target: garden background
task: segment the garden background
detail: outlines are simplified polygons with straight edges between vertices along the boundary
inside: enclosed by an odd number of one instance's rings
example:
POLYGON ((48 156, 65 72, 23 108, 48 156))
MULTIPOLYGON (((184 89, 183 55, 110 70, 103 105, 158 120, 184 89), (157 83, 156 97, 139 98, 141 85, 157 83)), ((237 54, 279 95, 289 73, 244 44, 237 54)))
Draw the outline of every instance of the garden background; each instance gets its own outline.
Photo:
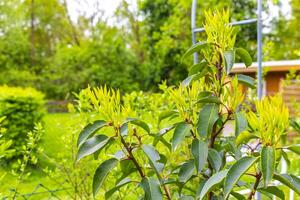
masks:
MULTIPOLYGON (((97 116, 79 113, 90 109, 84 103, 86 98, 80 91, 85 88, 104 85, 117 89, 126 96, 126 100, 139 110, 150 111, 144 117, 149 124, 157 120, 151 111, 168 104, 169 98, 160 93, 166 85, 177 85, 188 76, 188 68, 192 63, 191 57, 182 61, 182 56, 191 45, 190 17, 192 0, 139 0, 135 1, 123 0, 118 3, 113 15, 108 17, 101 6, 104 0, 91 1, 71 0, 0 0, 0 86, 0 117, 4 116, 3 125, 7 132, 18 134, 7 137, 19 142, 13 142, 14 152, 6 152, 1 162, 0 172, 1 178, 0 197, 6 199, 15 198, 22 199, 91 199, 92 194, 91 190, 92 174, 99 163, 91 158, 89 163, 85 162, 76 163, 76 140, 81 128, 97 116), (85 7, 92 7, 91 11, 78 10, 74 19, 71 3, 85 7), (30 138, 29 131, 38 136, 30 138), (34 122, 42 123, 34 128, 34 122), (11 113, 19 113, 18 117, 11 113), (25 114, 32 113, 29 117, 25 114), (12 125, 8 125, 8 119, 12 125)), ((263 36, 263 60, 294 60, 300 58, 300 0, 268 0, 263 3, 263 19, 264 23, 263 36)), ((232 0, 198 1, 197 24, 204 24, 204 10, 229 9, 232 21, 256 17, 256 1, 232 0)), ((236 45, 248 50, 253 59, 256 60, 256 24, 238 27, 236 45)), ((299 176, 299 158, 293 155, 289 171, 299 176)), ((300 118, 299 106, 295 105, 295 119, 300 118)), ((291 142, 298 141, 297 132, 291 142)), ((298 78, 294 71, 291 76, 298 78)), ((204 32, 200 37, 205 38, 204 32)))

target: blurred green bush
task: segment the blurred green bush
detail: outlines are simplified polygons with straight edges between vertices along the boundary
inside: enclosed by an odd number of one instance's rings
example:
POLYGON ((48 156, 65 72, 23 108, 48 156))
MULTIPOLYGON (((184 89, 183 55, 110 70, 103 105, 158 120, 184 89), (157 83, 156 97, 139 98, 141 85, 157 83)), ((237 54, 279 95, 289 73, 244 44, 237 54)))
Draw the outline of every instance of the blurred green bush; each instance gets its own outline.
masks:
POLYGON ((15 149, 14 153, 9 157, 15 157, 20 155, 23 147, 26 142, 27 133, 33 129, 36 123, 40 121, 42 117, 45 113, 44 103, 44 95, 40 92, 32 88, 10 87, 5 85, 0 87, 0 118, 5 116, 5 119, 2 124, 6 131, 3 135, 3 139, 12 140, 13 142, 9 149, 15 149))

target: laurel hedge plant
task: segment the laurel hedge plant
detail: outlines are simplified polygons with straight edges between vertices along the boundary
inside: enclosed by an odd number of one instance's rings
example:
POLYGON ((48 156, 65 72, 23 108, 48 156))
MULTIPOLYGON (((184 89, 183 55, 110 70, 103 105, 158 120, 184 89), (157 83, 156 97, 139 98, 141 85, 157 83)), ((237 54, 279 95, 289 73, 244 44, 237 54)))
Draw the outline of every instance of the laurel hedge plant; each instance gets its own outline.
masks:
MULTIPOLYGON (((93 179, 93 195, 102 194, 107 199, 119 193, 121 199, 145 199, 149 200, 170 199, 253 199, 257 191, 269 197, 273 195, 281 199, 286 199, 281 187, 273 186, 272 181, 276 180, 300 195, 300 179, 292 174, 280 174, 280 164, 283 159, 287 159, 287 150, 300 154, 300 145, 283 146, 281 141, 286 134, 286 130, 289 124, 289 114, 288 110, 279 96, 254 100, 250 106, 243 103, 246 97, 240 86, 255 88, 253 78, 245 75, 236 75, 232 73, 232 67, 237 57, 244 62, 246 67, 252 65, 252 59, 246 50, 234 47, 236 31, 229 23, 229 15, 227 11, 206 13, 205 31, 208 39, 193 45, 183 56, 183 60, 198 51, 201 62, 190 67, 188 77, 177 87, 162 86, 161 88, 169 99, 165 107, 161 106, 157 113, 157 123, 148 123, 146 117, 150 113, 138 114, 121 96, 119 91, 104 87, 96 88, 86 88, 85 93, 85 103, 95 114, 96 119, 83 128, 78 138, 78 161, 89 155, 94 155, 95 159, 99 159, 101 163, 95 171, 93 179), (233 131, 225 131, 229 127, 234 127, 233 131)), ((161 101, 159 97, 152 101, 161 101)))

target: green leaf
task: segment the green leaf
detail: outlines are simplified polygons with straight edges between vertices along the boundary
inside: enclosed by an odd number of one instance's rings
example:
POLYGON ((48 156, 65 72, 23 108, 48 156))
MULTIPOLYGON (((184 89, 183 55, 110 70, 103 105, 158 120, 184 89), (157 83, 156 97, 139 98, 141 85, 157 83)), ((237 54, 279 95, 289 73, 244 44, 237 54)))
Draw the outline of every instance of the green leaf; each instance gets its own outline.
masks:
POLYGON ((197 74, 192 74, 194 75, 189 76, 185 79, 182 81, 182 85, 185 87, 189 86, 190 84, 195 78, 197 74))
POLYGON ((189 134, 192 128, 192 126, 191 125, 184 122, 180 122, 182 123, 178 123, 174 131, 173 137, 172 140, 172 147, 174 151, 180 142, 181 143, 184 138, 189 134))
POLYGON ((246 66, 247 67, 251 66, 252 64, 252 59, 249 53, 245 49, 241 48, 236 48, 235 50, 237 55, 240 57, 246 66))
POLYGON ((132 160, 120 160, 120 166, 122 174, 121 179, 120 177, 121 181, 123 179, 132 173, 136 171, 137 171, 136 167, 133 162, 132 160))
POLYGON ((104 148, 111 140, 112 139, 104 135, 97 135, 85 141, 80 147, 77 154, 77 161, 78 161, 82 158, 89 155, 94 153, 95 152, 104 148))
POLYGON ((125 122, 124 123, 130 122, 131 123, 142 128, 143 129, 148 133, 150 133, 150 129, 147 123, 146 123, 141 120, 134 118, 127 118, 125 122))
POLYGON ((123 123, 120 128, 120 135, 123 136, 127 136, 128 132, 128 123, 123 123))
POLYGON ((105 193, 105 199, 109 199, 112 195, 122 187, 130 183, 131 183, 131 182, 130 178, 126 178, 122 180, 117 184, 116 185, 116 186, 105 193))
POLYGON ((208 179, 204 184, 202 188, 199 196, 200 198, 200 200, 202 200, 208 192, 209 192, 216 186, 221 183, 227 174, 228 170, 225 170, 221 171, 215 174, 208 179))
POLYGON ((163 112, 159 115, 158 122, 159 123, 163 120, 172 116, 173 116, 179 112, 173 111, 166 111, 164 112, 163 112))
POLYGON ((281 154, 283 158, 287 164, 289 167, 291 163, 291 162, 286 152, 282 150, 281 153, 281 154))
POLYGON ((93 135, 100 129, 107 125, 107 122, 103 120, 98 120, 94 122, 87 125, 80 133, 77 141, 77 145, 78 147, 85 142, 85 140, 92 136, 93 135))
POLYGON ((199 99, 206 97, 214 95, 213 94, 213 93, 209 91, 203 91, 199 93, 198 98, 199 99))
POLYGON ((160 157, 159 153, 155 150, 153 146, 145 144, 144 145, 143 143, 142 148, 146 156, 148 157, 150 165, 154 168, 155 172, 159 175, 162 171, 164 166, 163 164, 159 162, 161 158, 160 157))
POLYGON ((193 156, 195 160, 195 164, 197 169, 197 171, 202 171, 203 167, 204 167, 207 160, 208 154, 208 147, 207 143, 201 140, 195 139, 194 139, 192 143, 191 150, 193 156))
POLYGON ((179 171, 178 177, 179 175, 179 182, 185 183, 191 178, 194 173, 195 169, 194 160, 190 160, 186 162, 185 162, 181 167, 179 171))
POLYGON ((214 149, 209 149, 208 152, 208 158, 209 162, 213 168, 217 171, 219 171, 221 167, 222 163, 222 159, 219 153, 214 149))
POLYGON ((300 182, 298 178, 294 176, 286 174, 280 174, 282 175, 274 173, 274 179, 280 182, 288 187, 293 190, 300 195, 300 182))
POLYGON ((195 44, 186 51, 182 58, 183 61, 186 57, 187 57, 191 55, 196 52, 198 52, 204 48, 206 48, 210 46, 211 44, 212 43, 203 42, 199 42, 195 44))
POLYGON ((198 100, 196 103, 211 103, 220 104, 222 103, 218 97, 214 96, 207 96, 205 97, 204 97, 198 100))
POLYGON ((247 86, 248 87, 252 88, 253 90, 256 86, 255 85, 255 81, 252 77, 241 74, 239 74, 237 75, 238 81, 239 82, 247 86))
POLYGON ((242 195, 236 192, 231 191, 233 192, 229 193, 234 197, 239 200, 247 200, 245 199, 247 198, 242 195))
POLYGON ((166 127, 160 130, 158 134, 152 135, 154 136, 153 145, 154 146, 156 146, 159 141, 162 142, 171 152, 172 147, 171 144, 164 139, 163 136, 174 128, 175 128, 175 125, 170 125, 172 126, 166 127))
POLYGON ((198 135, 199 133, 200 137, 204 137, 206 138, 208 134, 211 134, 212 129, 219 116, 218 115, 219 106, 214 104, 204 105, 203 107, 199 113, 197 127, 198 135))
POLYGON ((201 62, 196 64, 195 64, 189 69, 189 73, 188 75, 190 76, 198 73, 205 69, 206 66, 207 68, 207 62, 201 62))
POLYGON ((235 51, 233 50, 227 50, 229 51, 225 51, 224 54, 225 63, 226 71, 227 75, 230 74, 230 73, 235 61, 235 51))
POLYGON ((251 139, 259 138, 257 136, 252 133, 251 133, 247 131, 244 131, 240 133, 237 137, 236 142, 236 146, 238 146, 244 143, 246 143, 251 139))
POLYGON ((193 81, 198 80, 206 75, 208 71, 207 68, 204 68, 201 72, 188 76, 187 78, 182 81, 182 86, 185 87, 189 86, 193 81))
POLYGON ((259 190, 257 191, 264 194, 265 193, 271 194, 274 195, 279 198, 283 200, 285 200, 285 196, 284 192, 277 187, 275 186, 269 186, 266 188, 260 188, 256 189, 259 190))
POLYGON ((256 162, 258 158, 250 157, 251 156, 246 156, 237 161, 236 163, 231 166, 225 179, 224 184, 224 195, 225 199, 227 199, 231 191, 242 175, 245 174, 248 169, 256 162))
POLYGON ((109 172, 117 165, 118 161, 118 160, 114 158, 110 158, 112 159, 109 159, 100 164, 96 170, 93 179, 93 192, 94 198, 102 185, 109 172))
POLYGON ((299 155, 300 155, 300 144, 294 144, 296 145, 292 145, 287 147, 284 147, 282 148, 287 149, 299 155))
POLYGON ((235 136, 238 137, 238 136, 242 131, 246 130, 246 129, 248 125, 247 120, 244 113, 240 112, 236 112, 238 113, 235 113, 235 136))
POLYGON ((145 195, 144 199, 147 200, 161 200, 163 199, 163 195, 161 191, 160 186, 158 182, 158 181, 153 178, 148 179, 147 177, 144 177, 141 182, 141 186, 144 191, 145 195))
POLYGON ((273 147, 269 146, 263 146, 261 152, 260 165, 261 163, 261 169, 264 181, 264 187, 267 187, 273 176, 275 169, 275 150, 273 147))
POLYGON ((177 200, 193 200, 195 199, 191 196, 185 196, 187 195, 179 197, 179 199, 177 200))

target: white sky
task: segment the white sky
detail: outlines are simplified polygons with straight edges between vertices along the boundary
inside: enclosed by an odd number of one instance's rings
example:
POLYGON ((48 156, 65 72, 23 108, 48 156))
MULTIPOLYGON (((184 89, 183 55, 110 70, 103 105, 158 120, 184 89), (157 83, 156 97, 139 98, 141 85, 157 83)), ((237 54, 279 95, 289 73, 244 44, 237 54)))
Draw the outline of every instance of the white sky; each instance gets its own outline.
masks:
MULTIPOLYGON (((121 2, 123 0, 67 0, 68 6, 68 7, 72 20, 76 21, 79 12, 80 13, 84 13, 88 16, 92 14, 95 10, 97 10, 96 6, 96 2, 100 3, 99 4, 99 8, 104 11, 104 16, 107 20, 108 23, 111 24, 115 22, 114 13, 116 9, 121 2)), ((129 0, 126 2, 128 2, 132 5, 130 9, 135 9, 136 7, 136 0, 129 0)))
MULTIPOLYGON (((72 20, 76 21, 77 17, 78 17, 78 13, 84 14, 88 16, 92 14, 96 10, 97 10, 96 6, 96 2, 100 3, 99 4, 99 8, 104 11, 104 18, 107 20, 108 24, 113 24, 117 21, 114 17, 114 13, 116 9, 122 0, 67 0, 68 6, 68 7, 72 20)), ((268 24, 268 21, 273 17, 277 17, 278 15, 279 8, 271 3, 271 0, 269 0, 269 2, 268 6, 271 11, 272 9, 272 12, 270 16, 263 16, 263 18, 266 24, 268 24)), ((289 18, 291 9, 289 4, 290 0, 280 0, 282 4, 281 8, 284 14, 289 18)), ((131 7, 131 9, 135 9, 137 8, 136 1, 138 0, 128 0, 126 1, 130 3, 131 7)))

